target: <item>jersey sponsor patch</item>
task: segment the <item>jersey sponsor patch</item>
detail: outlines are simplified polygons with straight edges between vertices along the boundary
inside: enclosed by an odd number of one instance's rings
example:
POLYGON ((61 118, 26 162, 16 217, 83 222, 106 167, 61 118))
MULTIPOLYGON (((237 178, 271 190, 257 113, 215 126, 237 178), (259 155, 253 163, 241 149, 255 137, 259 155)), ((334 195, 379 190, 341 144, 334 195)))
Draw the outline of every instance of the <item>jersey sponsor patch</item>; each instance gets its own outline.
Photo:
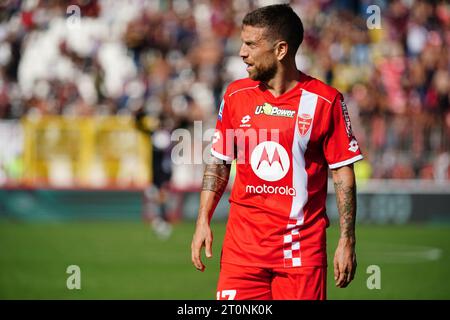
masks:
POLYGON ((352 137, 353 135, 350 118, 348 111, 348 109, 345 102, 341 98, 341 106, 344 118, 346 131, 348 136, 348 137, 352 137))
POLYGON ((258 105, 255 110, 255 115, 257 115, 264 114, 270 116, 284 117, 293 118, 294 116, 296 111, 285 109, 280 108, 272 105, 266 102, 262 105, 258 105))
POLYGON ((277 181, 283 178, 287 173, 289 171, 290 165, 289 155, 284 147, 276 142, 272 141, 264 141, 257 145, 252 152, 251 157, 251 166, 255 174, 261 179, 268 181, 277 181))
POLYGON ((261 185, 246 185, 246 193, 253 194, 272 194, 283 195, 296 196, 296 191, 293 187, 287 186, 275 186, 263 184, 261 185))

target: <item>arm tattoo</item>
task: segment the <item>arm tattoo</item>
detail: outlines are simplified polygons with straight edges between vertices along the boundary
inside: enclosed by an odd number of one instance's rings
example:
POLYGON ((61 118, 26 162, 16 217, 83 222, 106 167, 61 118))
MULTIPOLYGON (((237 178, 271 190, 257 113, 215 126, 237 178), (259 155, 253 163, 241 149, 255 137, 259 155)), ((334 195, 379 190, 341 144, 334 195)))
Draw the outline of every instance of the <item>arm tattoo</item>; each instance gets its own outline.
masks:
POLYGON ((355 229, 356 207, 356 185, 354 184, 350 185, 346 183, 341 179, 337 179, 339 180, 334 181, 334 185, 336 194, 337 204, 340 217, 341 237, 355 237, 355 229))
POLYGON ((220 196, 222 195, 226 188, 228 183, 231 165, 223 163, 216 163, 212 164, 208 164, 205 169, 202 186, 202 190, 208 190, 212 191, 216 193, 220 196))

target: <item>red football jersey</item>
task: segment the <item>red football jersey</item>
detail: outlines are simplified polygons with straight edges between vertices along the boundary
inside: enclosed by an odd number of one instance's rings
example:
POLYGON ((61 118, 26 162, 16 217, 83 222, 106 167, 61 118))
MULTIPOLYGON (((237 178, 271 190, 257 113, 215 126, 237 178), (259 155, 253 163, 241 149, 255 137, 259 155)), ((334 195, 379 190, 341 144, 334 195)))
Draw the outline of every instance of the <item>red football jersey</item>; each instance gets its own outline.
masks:
POLYGON ((326 228, 329 223, 325 208, 327 192, 328 168, 336 168, 353 163, 363 158, 351 129, 349 114, 341 94, 335 89, 314 78, 301 73, 296 87, 275 98, 264 84, 247 78, 231 83, 226 90, 219 112, 217 124, 212 146, 212 154, 217 158, 228 161, 236 159, 236 175, 230 198, 230 212, 222 252, 222 261, 235 264, 273 268, 287 268, 305 266, 326 266, 326 228))

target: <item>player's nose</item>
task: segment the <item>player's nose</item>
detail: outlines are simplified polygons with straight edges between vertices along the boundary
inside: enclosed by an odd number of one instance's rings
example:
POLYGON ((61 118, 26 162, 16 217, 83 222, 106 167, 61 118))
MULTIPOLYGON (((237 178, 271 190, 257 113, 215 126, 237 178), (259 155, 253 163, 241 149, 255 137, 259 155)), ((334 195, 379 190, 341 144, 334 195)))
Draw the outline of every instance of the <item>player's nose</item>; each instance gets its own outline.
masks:
POLYGON ((239 52, 240 57, 244 59, 248 57, 249 56, 244 44, 242 44, 242 45, 239 52))

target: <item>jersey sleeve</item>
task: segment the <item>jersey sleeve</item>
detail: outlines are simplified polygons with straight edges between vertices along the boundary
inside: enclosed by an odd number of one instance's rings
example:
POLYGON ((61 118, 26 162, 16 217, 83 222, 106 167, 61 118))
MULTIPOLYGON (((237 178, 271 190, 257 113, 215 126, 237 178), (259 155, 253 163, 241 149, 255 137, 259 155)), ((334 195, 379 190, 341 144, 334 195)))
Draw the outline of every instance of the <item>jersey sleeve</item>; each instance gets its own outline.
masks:
POLYGON ((329 114, 329 119, 323 146, 323 151, 327 162, 330 168, 334 169, 351 164, 362 159, 363 159, 358 143, 352 131, 349 113, 347 107, 341 94, 339 94, 333 102, 329 114))
POLYGON ((216 129, 213 138, 211 150, 212 155, 220 159, 225 161, 230 162, 235 159, 234 136, 234 130, 232 126, 231 117, 229 106, 225 97, 222 100, 219 111, 216 125, 216 129))

